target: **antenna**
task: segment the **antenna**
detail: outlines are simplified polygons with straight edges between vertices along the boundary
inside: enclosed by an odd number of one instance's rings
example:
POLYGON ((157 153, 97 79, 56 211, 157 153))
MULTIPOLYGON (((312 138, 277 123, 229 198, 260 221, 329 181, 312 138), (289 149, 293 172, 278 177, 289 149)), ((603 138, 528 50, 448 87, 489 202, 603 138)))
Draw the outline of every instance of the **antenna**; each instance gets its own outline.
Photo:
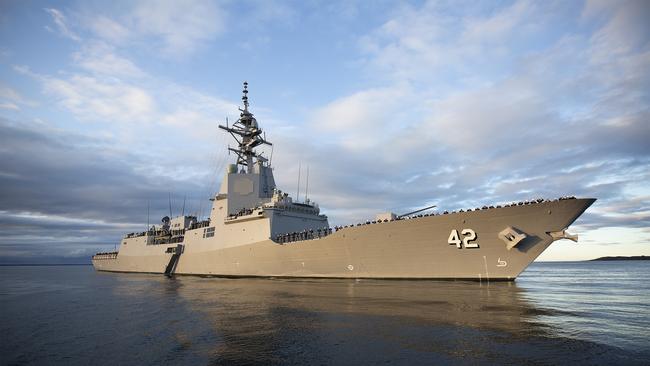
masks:
POLYGON ((228 151, 237 154, 237 160, 236 164, 242 167, 246 167, 247 172, 253 173, 253 165, 255 160, 259 161, 260 154, 255 151, 256 147, 263 144, 268 145, 272 145, 272 143, 266 141, 261 129, 252 113, 249 110, 248 87, 248 83, 244 82, 242 101, 244 105, 243 109, 240 108, 240 118, 231 126, 225 126, 219 125, 219 128, 224 130, 230 133, 236 142, 236 147, 232 147, 228 146, 228 151))
POLYGON ((308 200, 308 196, 309 180, 309 165, 307 168, 306 179, 306 183, 305 198, 306 202, 308 200))
POLYGON ((298 179, 297 189, 296 202, 300 201, 299 200, 300 183, 301 167, 301 162, 299 162, 299 166, 298 179))
POLYGON ((247 94, 248 94, 248 90, 247 89, 248 85, 247 81, 244 81, 243 85, 243 89, 242 93, 243 93, 242 99, 244 106, 244 111, 247 112, 248 110, 249 104, 247 94))
POLYGON ((169 191, 169 205, 170 219, 171 219, 173 215, 172 214, 171 196, 171 194, 169 191))
POLYGON ((182 215, 180 216, 184 216, 185 205, 186 201, 186 196, 185 194, 182 208, 182 215))
POLYGON ((148 231, 150 227, 150 200, 148 200, 147 203, 147 230, 145 231, 148 231))

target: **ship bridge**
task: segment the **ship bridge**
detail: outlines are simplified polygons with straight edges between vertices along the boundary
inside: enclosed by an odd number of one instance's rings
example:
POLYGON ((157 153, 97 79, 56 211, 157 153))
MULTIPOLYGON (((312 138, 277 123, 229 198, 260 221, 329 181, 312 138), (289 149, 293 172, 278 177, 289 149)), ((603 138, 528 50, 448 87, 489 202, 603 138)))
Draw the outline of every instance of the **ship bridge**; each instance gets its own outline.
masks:
POLYGON ((329 226, 327 216, 321 214, 317 204, 306 199, 302 202, 296 202, 286 193, 279 190, 276 186, 270 160, 255 149, 263 145, 272 146, 249 108, 248 83, 244 81, 242 98, 243 108, 239 109, 240 117, 233 125, 219 125, 219 128, 229 133, 236 142, 236 147, 227 148, 237 156, 235 164, 228 165, 218 193, 212 200, 214 201, 209 221, 216 227, 216 238, 222 232, 227 236, 236 236, 239 230, 233 228, 238 224, 245 225, 247 240, 254 239, 262 240, 272 238, 281 233, 323 229, 329 226))

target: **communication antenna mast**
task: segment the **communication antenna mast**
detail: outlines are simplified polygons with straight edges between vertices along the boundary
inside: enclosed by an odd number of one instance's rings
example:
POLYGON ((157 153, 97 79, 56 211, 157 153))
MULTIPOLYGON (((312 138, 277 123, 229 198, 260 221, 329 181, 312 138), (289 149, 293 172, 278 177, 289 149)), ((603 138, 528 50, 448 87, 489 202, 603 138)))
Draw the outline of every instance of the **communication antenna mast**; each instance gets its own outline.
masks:
POLYGON ((247 168, 248 173, 253 173, 253 166, 255 159, 259 162, 264 162, 267 160, 254 151, 255 147, 264 144, 272 146, 272 144, 266 140, 253 115, 249 110, 248 91, 248 83, 244 81, 242 101, 245 109, 240 109, 240 118, 231 126, 227 126, 219 125, 220 128, 230 133, 237 143, 238 147, 234 148, 228 147, 228 150, 233 152, 238 156, 237 165, 247 168))
POLYGON ((301 171, 301 163, 299 160, 299 165, 298 180, 297 189, 296 202, 299 202, 299 193, 300 189, 301 171))
POLYGON ((306 180, 306 184, 305 197, 305 201, 308 201, 308 197, 309 179, 309 166, 307 167, 306 180))
POLYGON ((186 201, 186 195, 184 195, 184 199, 182 209, 182 215, 180 216, 184 216, 185 205, 186 201))
POLYGON ((169 191, 169 205, 170 219, 171 219, 173 215, 172 214, 171 196, 171 194, 169 191))

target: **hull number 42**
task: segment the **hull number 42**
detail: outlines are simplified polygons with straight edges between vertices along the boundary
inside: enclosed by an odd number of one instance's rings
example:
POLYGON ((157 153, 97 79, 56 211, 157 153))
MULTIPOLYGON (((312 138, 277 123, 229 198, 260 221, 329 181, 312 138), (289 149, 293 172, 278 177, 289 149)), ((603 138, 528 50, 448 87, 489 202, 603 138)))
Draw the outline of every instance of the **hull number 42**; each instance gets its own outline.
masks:
POLYGON ((472 229, 461 229, 459 236, 459 231, 455 229, 451 230, 448 240, 449 245, 456 245, 458 249, 467 248, 479 248, 479 244, 476 242, 477 238, 476 232, 472 229))

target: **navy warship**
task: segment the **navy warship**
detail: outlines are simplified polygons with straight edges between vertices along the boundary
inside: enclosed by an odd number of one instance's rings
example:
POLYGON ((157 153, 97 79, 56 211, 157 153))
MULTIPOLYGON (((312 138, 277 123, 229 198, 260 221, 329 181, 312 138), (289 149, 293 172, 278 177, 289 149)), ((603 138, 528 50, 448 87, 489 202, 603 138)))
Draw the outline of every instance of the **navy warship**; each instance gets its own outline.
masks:
POLYGON ((233 124, 218 127, 232 136, 238 145, 228 148, 236 157, 236 162, 227 166, 219 191, 210 198, 212 205, 208 219, 200 220, 195 216, 164 217, 161 225, 155 225, 142 232, 128 234, 121 240, 117 252, 98 253, 91 258, 94 268, 100 271, 239 277, 381 278, 388 279, 454 279, 488 281, 512 281, 536 258, 556 240, 566 239, 577 241, 577 236, 568 233, 567 229, 596 199, 565 197, 552 200, 541 199, 441 213, 423 213, 419 210, 403 215, 380 213, 372 220, 350 225, 331 227, 327 218, 315 202, 295 200, 276 186, 270 162, 256 149, 263 145, 270 145, 249 107, 248 84, 244 83, 240 118, 233 124))

